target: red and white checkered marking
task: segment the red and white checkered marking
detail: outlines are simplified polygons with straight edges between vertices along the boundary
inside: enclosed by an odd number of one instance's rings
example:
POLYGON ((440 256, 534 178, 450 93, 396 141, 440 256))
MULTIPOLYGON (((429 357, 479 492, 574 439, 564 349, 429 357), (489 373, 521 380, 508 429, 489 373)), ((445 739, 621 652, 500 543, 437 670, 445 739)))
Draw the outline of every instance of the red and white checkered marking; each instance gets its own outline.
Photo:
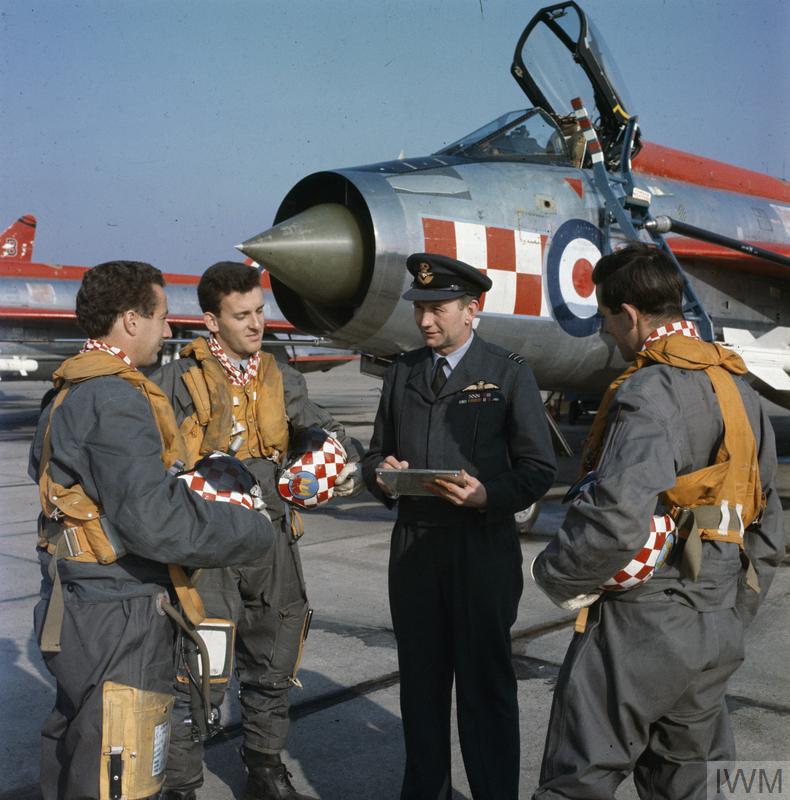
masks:
POLYGON ((633 588, 647 581, 653 574, 658 564, 659 557, 669 535, 675 533, 675 523, 669 515, 652 516, 649 536, 644 546, 625 567, 603 584, 601 588, 611 591, 621 591, 633 588))
POLYGON ((477 268, 492 280, 493 288, 483 295, 481 305, 486 312, 546 317, 550 317, 548 301, 544 295, 542 276, 543 257, 547 236, 537 233, 465 222, 424 217, 422 220, 426 252, 441 254, 460 260, 477 268))
POLYGON ((94 350, 101 351, 116 356, 125 362, 129 366, 134 366, 128 356, 118 347, 107 345, 104 341, 92 338, 88 338, 85 342, 81 350, 82 353, 94 350))
POLYGON ((647 348, 651 344, 663 338, 676 334, 680 334, 692 338, 699 339, 700 337, 695 322, 683 319, 658 328, 651 332, 645 340, 641 349, 647 348))
POLYGON ((328 501, 333 496, 336 479, 347 463, 347 455, 342 445, 333 436, 325 435, 304 443, 306 451, 283 471, 278 482, 278 490, 281 496, 290 503, 306 508, 311 508, 328 501))
POLYGON ((236 459, 219 453, 213 453, 199 462, 193 470, 177 476, 186 482, 189 487, 204 499, 219 502, 225 502, 241 505, 252 510, 255 506, 250 491, 254 482, 251 475, 236 459))
POLYGON ((260 351, 258 351, 248 358, 246 370, 243 372, 231 361, 218 341, 212 333, 208 340, 208 344, 212 353, 222 366, 228 380, 232 384, 238 386, 245 386, 247 383, 255 380, 260 364, 260 351))

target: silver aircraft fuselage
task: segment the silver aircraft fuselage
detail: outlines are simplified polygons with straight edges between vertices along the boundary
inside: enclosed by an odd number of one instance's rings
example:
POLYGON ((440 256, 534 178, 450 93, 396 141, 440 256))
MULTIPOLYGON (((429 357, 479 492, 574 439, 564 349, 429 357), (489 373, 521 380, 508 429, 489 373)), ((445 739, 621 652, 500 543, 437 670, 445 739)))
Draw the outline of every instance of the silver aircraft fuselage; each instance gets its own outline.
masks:
MULTIPOLYGON (((444 252, 486 271, 494 286, 485 298, 477 329, 482 336, 526 357, 542 389, 599 392, 624 365, 612 343, 600 337, 590 270, 605 248, 601 229, 603 201, 588 169, 519 161, 490 160, 469 163, 437 156, 312 174, 298 183, 283 200, 272 229, 244 243, 242 250, 270 269, 275 296, 286 317, 301 329, 329 338, 334 344, 385 357, 422 345, 409 304, 400 298, 409 283, 404 261, 411 252, 444 252)), ((757 337, 790 323, 790 271, 749 257, 732 257, 717 248, 703 247, 681 237, 668 237, 721 339, 725 328, 744 329, 757 337)), ((636 172, 635 185, 651 194, 651 211, 785 252, 790 251, 790 203, 780 197, 763 197, 636 172)))

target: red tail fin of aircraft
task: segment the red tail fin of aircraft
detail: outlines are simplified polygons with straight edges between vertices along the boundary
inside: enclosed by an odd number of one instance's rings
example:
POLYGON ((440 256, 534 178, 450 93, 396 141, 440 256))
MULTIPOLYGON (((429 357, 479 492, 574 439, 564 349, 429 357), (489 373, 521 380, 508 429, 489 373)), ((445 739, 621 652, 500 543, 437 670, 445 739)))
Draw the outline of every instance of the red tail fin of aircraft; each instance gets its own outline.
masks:
POLYGON ((7 228, 0 236, 0 258, 21 261, 32 261, 32 257, 36 228, 36 219, 33 215, 27 214, 19 218, 7 228))

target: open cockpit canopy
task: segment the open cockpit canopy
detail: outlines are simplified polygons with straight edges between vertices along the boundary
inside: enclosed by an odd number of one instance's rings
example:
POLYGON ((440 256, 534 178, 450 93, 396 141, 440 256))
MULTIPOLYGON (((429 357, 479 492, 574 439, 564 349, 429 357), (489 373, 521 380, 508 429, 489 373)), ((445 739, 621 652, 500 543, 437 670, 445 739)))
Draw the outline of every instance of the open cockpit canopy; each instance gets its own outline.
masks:
MULTIPOLYGON (((607 165, 613 168, 619 162, 625 125, 630 118, 631 105, 624 93, 624 83, 600 35, 576 2, 566 1, 541 9, 526 26, 516 46, 511 73, 533 105, 545 111, 559 125, 570 143, 575 120, 571 115, 571 99, 580 97, 588 111, 601 143, 607 165)), ((631 156, 638 152, 639 147, 637 134, 631 156)))

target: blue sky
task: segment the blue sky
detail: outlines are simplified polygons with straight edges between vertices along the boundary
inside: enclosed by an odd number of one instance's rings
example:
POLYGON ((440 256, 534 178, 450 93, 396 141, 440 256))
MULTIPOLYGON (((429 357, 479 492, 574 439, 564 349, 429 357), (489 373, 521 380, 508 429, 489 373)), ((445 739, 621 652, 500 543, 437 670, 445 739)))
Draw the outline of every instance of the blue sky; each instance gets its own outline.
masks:
MULTIPOLYGON (((508 110, 529 105, 509 73, 514 46, 523 27, 543 2, 501 0, 387 0, 26 0, 0 0, 0 229, 24 212, 38 216, 36 260, 88 265, 116 257, 146 260, 167 271, 199 273, 216 260, 236 257, 232 245, 269 227, 283 194, 303 176, 317 170, 430 153, 508 110)), ((790 179, 790 2, 776 0, 581 0, 581 5, 596 22, 624 76, 646 139, 790 179)))

